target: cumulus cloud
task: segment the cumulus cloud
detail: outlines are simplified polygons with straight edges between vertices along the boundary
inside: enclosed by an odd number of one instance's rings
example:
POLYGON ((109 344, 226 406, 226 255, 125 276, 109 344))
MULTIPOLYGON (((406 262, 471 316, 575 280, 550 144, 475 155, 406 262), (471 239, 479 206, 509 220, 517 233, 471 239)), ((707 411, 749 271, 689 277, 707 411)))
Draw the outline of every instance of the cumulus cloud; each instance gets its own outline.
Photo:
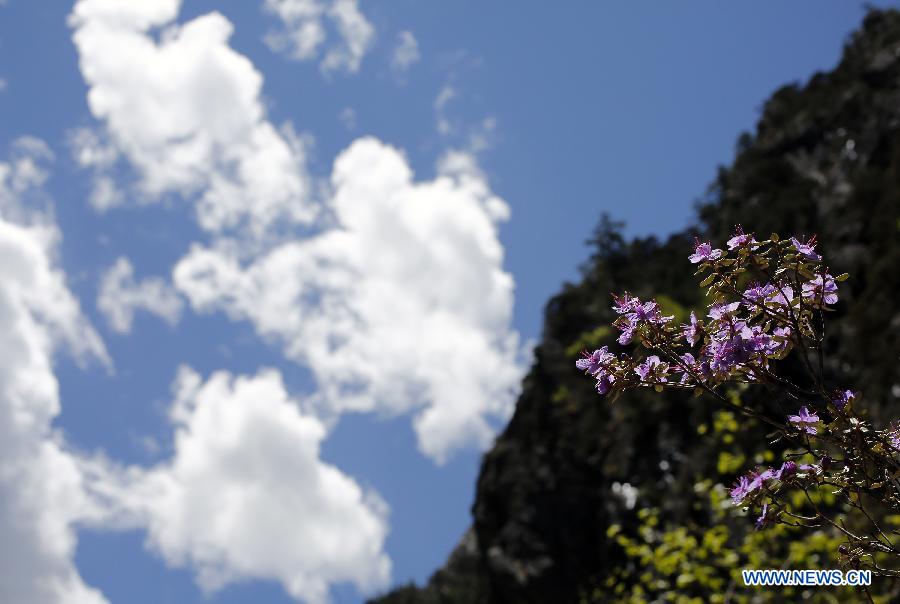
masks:
MULTIPOLYGON (((101 136, 75 138, 76 156, 82 164, 100 169, 101 174, 121 155, 128 159, 137 176, 136 193, 144 202, 154 202, 172 193, 195 201, 198 220, 203 228, 215 232, 241 227, 258 234, 274 223, 303 224, 313 219, 313 207, 307 202, 308 188, 303 149, 297 138, 268 122, 260 96, 262 77, 249 60, 228 46, 233 25, 219 13, 205 14, 181 25, 173 24, 180 6, 179 0, 152 0, 126 3, 113 0, 79 0, 70 17, 82 73, 89 87, 88 104, 92 114, 107 126, 101 136), (157 42, 149 30, 164 27, 157 42)), ((122 201, 106 179, 92 197, 95 206, 108 207, 122 201)))
MULTIPOLYGON (((76 161, 94 172, 93 205, 99 209, 176 199, 193 201, 204 235, 172 269, 172 284, 196 312, 225 312, 231 319, 251 322, 260 336, 281 346, 286 356, 312 372, 317 390, 299 400, 288 395, 277 372, 265 371, 253 377, 216 373, 206 381, 186 368, 177 381, 171 417, 175 427, 173 457, 159 466, 119 468, 108 462, 82 462, 94 500, 106 505, 94 518, 99 526, 146 527, 149 544, 171 564, 191 568, 208 591, 253 577, 279 580, 294 597, 320 603, 333 583, 352 582, 366 590, 386 584, 390 564, 382 550, 387 527, 384 503, 319 458, 319 447, 333 421, 343 412, 412 413, 421 451, 442 463, 457 447, 488 445, 496 423, 508 417, 523 368, 517 333, 510 327, 514 284, 504 265, 497 224, 510 216, 507 204, 493 193, 471 153, 449 153, 440 161, 435 178, 417 181, 401 152, 372 138, 359 139, 337 157, 321 203, 312 203, 302 141, 290 128, 277 129, 267 120, 260 96, 262 77, 250 61, 228 46, 231 24, 216 12, 176 25, 180 0, 78 0, 70 18, 91 110, 100 125, 71 135, 76 161), (122 168, 132 171, 133 182, 121 183, 122 168)), ((302 39, 287 38, 299 58, 321 57, 322 70, 356 71, 375 34, 353 0, 268 0, 266 7, 284 21, 287 32, 303 31, 302 39), (329 27, 337 30, 341 43, 328 45, 329 27)), ((98 301, 114 328, 127 331, 137 308, 176 320, 177 297, 159 279, 136 280, 129 262, 121 258, 105 277, 98 301)))
MULTIPOLYGON (((106 130, 75 145, 84 165, 103 165, 121 158, 135 169, 148 200, 164 199, 169 192, 196 197, 199 221, 211 234, 208 242, 195 244, 173 270, 173 282, 197 312, 223 311, 236 320, 250 320, 262 337, 281 343, 287 356, 312 371, 320 388, 313 399, 326 422, 347 410, 413 412, 421 450, 440 462, 461 446, 486 446, 493 433, 492 422, 506 419, 522 369, 516 333, 510 327, 514 282, 505 270, 496 224, 508 216, 507 205, 493 194, 473 158, 465 153, 447 154, 434 180, 416 182, 402 153, 371 138, 358 140, 338 157, 324 201, 314 206, 306 195, 308 177, 300 170, 303 146, 292 132, 277 133, 265 118, 260 99, 261 77, 251 62, 228 47, 229 22, 215 12, 175 26, 178 1, 123 3, 112 0, 79 0, 71 17, 93 114, 102 120, 106 130), (148 31, 164 26, 157 42, 148 31)), ((356 2, 306 2, 270 2, 270 9, 297 22, 336 12, 352 30, 356 2)), ((456 92, 448 85, 434 103, 440 113, 456 92)))
POLYGON ((169 284, 161 278, 150 278, 140 281, 135 280, 133 266, 127 258, 120 257, 105 273, 101 281, 97 302, 97 307, 105 316, 110 326, 117 332, 124 333, 130 332, 135 311, 139 309, 157 315, 172 325, 178 322, 183 306, 182 300, 169 284))
POLYGON ((388 585, 391 563, 382 550, 387 530, 387 507, 374 493, 365 491, 352 479, 319 458, 319 448, 327 430, 318 420, 300 411, 298 402, 289 398, 278 371, 264 370, 250 378, 217 371, 206 382, 192 369, 182 368, 173 388, 175 398, 169 415, 175 427, 173 459, 147 471, 135 468, 120 473, 119 484, 101 485, 107 499, 117 502, 134 524, 147 526, 149 545, 173 565, 194 568, 200 586, 209 593, 242 579, 261 578, 279 581, 294 598, 314 604, 327 602, 330 585, 352 582, 366 593, 388 585))
POLYGON ((35 139, 20 140, 10 161, 0 162, 0 542, 4 548, 0 568, 0 601, 27 604, 99 604, 106 601, 98 591, 84 584, 73 562, 76 540, 72 524, 91 518, 96 512, 84 488, 84 478, 74 457, 66 449, 61 435, 50 425, 60 411, 58 383, 53 371, 53 356, 61 347, 69 351, 81 363, 94 359, 109 363, 102 341, 82 316, 78 302, 65 285, 65 278, 55 261, 59 232, 46 215, 35 210, 31 198, 47 175, 42 165, 50 157, 46 146, 35 139))
POLYGON ((280 29, 270 31, 264 39, 273 51, 283 53, 295 60, 301 61, 317 59, 322 54, 320 65, 323 72, 343 71, 353 73, 358 72, 362 59, 374 41, 375 29, 360 11, 357 0, 265 0, 264 9, 282 22, 280 29), (329 26, 337 34, 338 42, 329 44, 329 26))
POLYGON ((517 334, 510 329, 514 280, 502 269, 503 251, 498 239, 496 222, 508 218, 508 206, 492 192, 469 154, 449 154, 439 166, 439 175, 432 181, 416 182, 405 158, 396 150, 370 137, 356 141, 336 159, 332 175, 333 196, 328 204, 339 226, 310 238, 284 243, 246 264, 227 246, 194 246, 172 271, 175 284, 198 312, 222 310, 235 319, 249 319, 262 337, 282 342, 286 355, 311 369, 317 381, 316 400, 323 414, 358 411, 416 412, 415 425, 421 450, 440 463, 458 446, 486 446, 493 435, 490 419, 506 420, 522 370, 517 334))
POLYGON ((408 70, 414 64, 419 61, 420 55, 417 41, 411 31, 402 31, 398 36, 398 40, 393 52, 391 64, 394 69, 401 72, 408 70))

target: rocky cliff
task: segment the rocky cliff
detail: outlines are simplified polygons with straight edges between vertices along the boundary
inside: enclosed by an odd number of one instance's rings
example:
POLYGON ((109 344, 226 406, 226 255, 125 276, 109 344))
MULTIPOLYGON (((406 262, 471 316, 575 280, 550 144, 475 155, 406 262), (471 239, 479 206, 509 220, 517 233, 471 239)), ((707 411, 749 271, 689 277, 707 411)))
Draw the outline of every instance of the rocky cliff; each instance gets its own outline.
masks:
MULTIPOLYGON (((740 135, 734 164, 722 169, 698 209, 695 227, 661 241, 654 238, 626 240, 614 220, 604 217, 597 228, 580 282, 566 285, 546 306, 543 334, 512 419, 483 460, 472 510, 473 527, 447 562, 424 587, 406 586, 373 601, 381 603, 507 603, 605 601, 665 597, 674 590, 658 564, 651 582, 617 532, 646 540, 644 509, 654 509, 654 526, 690 527, 701 536, 719 521, 711 507, 698 504, 698 485, 723 473, 720 443, 702 433, 719 420, 705 400, 669 393, 663 395, 629 394, 609 405, 573 366, 579 350, 615 340, 605 326, 613 320, 608 292, 629 290, 643 297, 664 295, 664 303, 679 315, 700 304, 691 268, 686 260, 695 233, 721 243, 738 223, 758 233, 818 234, 821 249, 839 272, 850 272, 829 336, 829 374, 860 389, 877 422, 900 416, 900 227, 900 12, 872 11, 848 42, 840 64, 832 72, 816 74, 804 85, 784 86, 766 103, 755 133, 740 135)), ((728 572, 701 560, 678 572, 678 591, 706 601, 728 581, 728 572), (719 576, 724 583, 697 579, 702 575, 719 576)), ((748 454, 765 436, 761 428, 746 421, 734 427, 729 441, 748 454)), ((735 547, 757 537, 732 520, 724 548, 735 547)), ((793 537, 775 537, 769 547, 780 552, 793 537)), ((749 390, 739 395, 764 406, 768 403, 749 390)))

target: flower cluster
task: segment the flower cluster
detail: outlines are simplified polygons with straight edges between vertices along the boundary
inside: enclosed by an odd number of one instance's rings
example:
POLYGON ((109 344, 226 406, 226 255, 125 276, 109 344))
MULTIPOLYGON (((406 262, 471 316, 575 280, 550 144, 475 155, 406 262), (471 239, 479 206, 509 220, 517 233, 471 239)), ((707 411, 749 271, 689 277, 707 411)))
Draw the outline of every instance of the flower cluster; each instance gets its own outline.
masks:
POLYGON ((755 493, 764 490, 769 481, 786 481, 797 475, 798 471, 817 472, 821 469, 817 466, 808 464, 798 465, 795 461, 787 460, 777 470, 772 468, 751 471, 748 475, 741 476, 731 490, 730 495, 734 504, 738 505, 743 503, 755 493))
POLYGON ((787 448, 785 461, 778 467, 757 468, 737 480, 730 492, 734 505, 759 506, 758 529, 774 523, 814 526, 827 524, 846 535, 853 565, 869 560, 869 567, 881 572, 873 557, 888 552, 900 557, 900 545, 895 546, 864 507, 864 497, 876 501, 881 508, 900 512, 900 422, 884 430, 877 430, 855 410, 860 393, 844 388, 826 388, 824 370, 824 316, 839 303, 839 285, 848 275, 832 276, 816 249, 816 237, 781 239, 775 234, 762 241, 738 226, 723 250, 699 239, 688 259, 696 268, 710 302, 704 310, 692 309, 687 322, 679 325, 654 299, 644 300, 628 292, 614 296, 615 327, 621 332, 616 341, 623 346, 639 344, 653 354, 613 354, 606 345, 576 361, 576 367, 594 378, 600 395, 614 396, 633 388, 680 388, 708 394, 720 403, 772 425, 787 448), (814 504, 813 494, 824 487, 875 526, 868 535, 852 533, 814 504), (747 407, 720 392, 726 384, 762 384, 781 395, 781 416, 747 407), (806 381, 779 375, 780 360, 797 351, 806 381), (793 509, 784 491, 801 490, 814 509, 804 515, 793 509), (787 414, 786 409, 797 409, 796 414, 787 414))
POLYGON ((597 381, 597 389, 600 394, 606 394, 613 385, 614 377, 607 369, 607 364, 614 360, 614 356, 609 352, 605 345, 603 348, 596 350, 591 354, 587 355, 583 358, 576 361, 576 367, 581 370, 586 372, 594 377, 597 381))
POLYGON ((630 359, 618 359, 605 348, 585 356, 602 358, 602 364, 579 362, 578 367, 596 378, 598 391, 603 394, 641 385, 655 386, 669 382, 668 376, 673 373, 681 374, 675 382, 682 387, 695 388, 706 382, 717 383, 728 381, 760 382, 769 371, 771 361, 783 358, 792 349, 796 330, 805 330, 811 312, 834 305, 838 300, 836 279, 817 263, 820 256, 814 252, 815 237, 803 244, 795 238, 783 242, 775 237, 761 242, 738 227, 724 251, 698 239, 689 261, 700 266, 699 272, 711 272, 702 285, 709 286, 715 300, 702 320, 692 310, 689 324, 673 326, 673 316, 665 316, 655 300, 644 301, 628 292, 614 298, 613 310, 619 315, 614 324, 620 332, 617 342, 623 346, 638 341, 651 348, 659 347, 664 354, 635 362, 630 359), (747 280, 738 276, 752 274, 757 278, 747 280), (624 375, 635 372, 640 381, 624 375))

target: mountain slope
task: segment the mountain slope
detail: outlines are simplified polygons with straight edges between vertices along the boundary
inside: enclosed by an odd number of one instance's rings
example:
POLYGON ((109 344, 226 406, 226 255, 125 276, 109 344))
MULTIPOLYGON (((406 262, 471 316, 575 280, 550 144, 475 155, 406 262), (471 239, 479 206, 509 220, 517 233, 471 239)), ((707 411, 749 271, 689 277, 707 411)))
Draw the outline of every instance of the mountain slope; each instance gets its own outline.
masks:
MULTIPOLYGON (((872 11, 847 43, 842 60, 832 72, 816 74, 805 86, 784 86, 767 101, 755 133, 741 135, 733 165, 722 169, 698 211, 697 227, 662 241, 652 238, 625 241, 616 223, 604 217, 591 243, 594 255, 582 266, 582 281, 567 285, 546 305, 544 331, 511 421, 484 458, 473 508, 474 528, 426 587, 407 586, 373 601, 381 603, 520 602, 576 602, 605 591, 628 565, 622 544, 608 529, 614 525, 635 538, 642 536, 639 509, 656 509, 664 526, 712 527, 715 521, 708 508, 698 504, 698 477, 724 475, 716 439, 697 436, 718 419, 710 402, 668 392, 664 394, 629 393, 611 405, 596 395, 589 380, 573 369, 578 350, 613 341, 615 335, 601 327, 613 321, 609 293, 627 289, 643 297, 665 295, 664 304, 681 315, 701 304, 687 259, 695 233, 721 243, 738 223, 759 234, 819 234, 819 248, 839 272, 851 273, 830 329, 828 372, 835 381, 863 391, 865 404, 879 423, 899 415, 900 377, 896 364, 900 356, 900 12, 872 11)), ((748 456, 765 440, 763 428, 744 421, 733 436, 748 456)), ((731 545, 750 535, 737 518, 729 524, 731 545)), ((740 395, 758 406, 772 403, 749 390, 740 395)), ((772 552, 781 552, 789 540, 772 537, 772 552)), ((710 588, 690 587, 706 601, 710 588)))

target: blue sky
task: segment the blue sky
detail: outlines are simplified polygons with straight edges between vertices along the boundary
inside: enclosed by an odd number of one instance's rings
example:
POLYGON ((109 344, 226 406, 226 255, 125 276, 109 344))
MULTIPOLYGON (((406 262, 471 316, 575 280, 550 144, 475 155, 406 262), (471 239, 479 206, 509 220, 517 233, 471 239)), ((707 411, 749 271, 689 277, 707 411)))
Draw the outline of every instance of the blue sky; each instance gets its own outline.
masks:
POLYGON ((720 164, 730 162, 739 132, 753 129, 763 102, 777 87, 836 65, 844 40, 865 14, 858 2, 515 3, 318 0, 261 0, 257 2, 80 0, 70 4, 8 0, 0 8, 0 334, 6 353, 0 384, 0 455, 0 536, 16 564, 0 565, 0 599, 23 602, 356 602, 395 583, 426 580, 467 528, 480 455, 507 421, 540 324, 543 305, 586 256, 584 242, 602 211, 627 222, 629 234, 664 234, 684 228, 720 164))

